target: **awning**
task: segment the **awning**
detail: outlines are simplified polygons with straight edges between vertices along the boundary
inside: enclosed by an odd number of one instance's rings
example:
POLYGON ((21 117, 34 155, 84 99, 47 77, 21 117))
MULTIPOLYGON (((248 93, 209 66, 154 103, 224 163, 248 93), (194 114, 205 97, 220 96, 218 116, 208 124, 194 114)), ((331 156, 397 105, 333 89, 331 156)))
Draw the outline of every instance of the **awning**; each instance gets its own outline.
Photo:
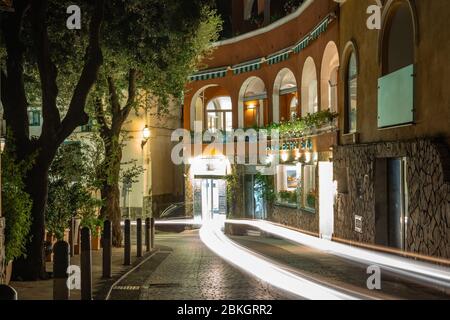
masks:
POLYGON ((330 22, 330 17, 328 16, 322 21, 307 35, 296 45, 294 47, 293 51, 298 54, 299 53, 308 46, 313 40, 317 39, 320 35, 326 31, 330 22))
POLYGON ((311 39, 316 39, 320 36, 319 35, 326 31, 329 23, 329 19, 328 17, 323 21, 312 31, 310 35, 311 39))
POLYGON ((291 49, 287 49, 289 50, 284 50, 283 52, 274 54, 269 56, 266 58, 266 62, 270 65, 276 64, 284 61, 288 59, 291 51, 291 49))
POLYGON ((189 81, 198 81, 207 80, 225 77, 227 73, 228 67, 217 69, 212 70, 208 70, 205 72, 199 72, 193 75, 189 76, 189 81))
POLYGON ((310 42, 310 36, 308 35, 305 37, 296 45, 295 46, 293 50, 297 55, 299 53, 308 46, 310 42))
POLYGON ((233 73, 234 75, 243 74, 241 73, 251 72, 260 69, 262 61, 262 59, 258 59, 251 61, 240 64, 232 67, 233 73))

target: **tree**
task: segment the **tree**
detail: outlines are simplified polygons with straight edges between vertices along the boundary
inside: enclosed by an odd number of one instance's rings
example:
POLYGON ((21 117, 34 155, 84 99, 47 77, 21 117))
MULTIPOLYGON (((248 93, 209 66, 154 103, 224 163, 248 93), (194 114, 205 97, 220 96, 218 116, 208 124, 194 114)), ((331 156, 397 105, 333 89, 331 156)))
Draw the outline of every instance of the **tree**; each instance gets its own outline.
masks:
POLYGON ((27 172, 24 180, 25 190, 32 200, 32 223, 30 233, 31 239, 26 246, 26 257, 16 260, 14 266, 14 277, 26 280, 35 280, 46 277, 44 258, 44 240, 45 226, 44 211, 47 199, 48 171, 58 148, 65 139, 79 126, 87 123, 88 117, 84 110, 88 96, 97 78, 98 72, 103 60, 100 44, 101 25, 103 21, 105 0, 90 1, 86 0, 78 1, 85 18, 90 20, 88 30, 75 31, 66 29, 66 8, 72 3, 68 1, 50 0, 33 1, 29 0, 14 0, 14 13, 1 13, 1 45, 6 49, 5 68, 1 70, 1 91, 6 124, 15 140, 15 156, 19 162, 28 159, 31 155, 35 155, 33 164, 27 172), (37 138, 30 138, 28 126, 28 107, 30 103, 41 106, 43 118, 42 134, 37 138))
POLYGON ((218 38, 221 21, 206 1, 185 1, 171 0, 167 1, 115 0, 107 7, 105 23, 104 50, 105 62, 101 69, 92 103, 94 116, 98 125, 99 134, 104 143, 104 157, 101 194, 104 204, 101 211, 101 216, 112 221, 113 227, 113 245, 120 246, 122 241, 121 226, 121 212, 119 202, 120 193, 119 187, 123 140, 122 128, 132 110, 146 107, 156 103, 160 114, 167 109, 170 100, 175 101, 181 98, 183 89, 189 75, 195 71, 204 55, 210 51, 210 44, 218 38))
POLYGON ((46 209, 46 227, 48 231, 55 235, 58 240, 63 239, 65 229, 69 227, 69 223, 72 217, 78 216, 82 218, 82 225, 91 227, 97 225, 98 215, 98 209, 101 205, 101 201, 96 196, 96 192, 99 188, 95 163, 96 163, 91 155, 96 154, 95 147, 87 143, 74 141, 64 144, 59 148, 55 158, 49 170, 49 176, 48 199, 46 209))

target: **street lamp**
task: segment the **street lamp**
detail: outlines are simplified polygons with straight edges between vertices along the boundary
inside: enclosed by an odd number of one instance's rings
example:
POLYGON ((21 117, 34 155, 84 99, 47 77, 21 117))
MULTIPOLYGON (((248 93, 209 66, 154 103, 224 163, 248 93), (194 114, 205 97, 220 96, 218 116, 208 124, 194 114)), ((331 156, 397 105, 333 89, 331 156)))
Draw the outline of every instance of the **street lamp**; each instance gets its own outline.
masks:
POLYGON ((142 133, 142 137, 141 148, 145 148, 144 147, 150 138, 151 134, 151 132, 148 126, 146 125, 143 130, 142 133))

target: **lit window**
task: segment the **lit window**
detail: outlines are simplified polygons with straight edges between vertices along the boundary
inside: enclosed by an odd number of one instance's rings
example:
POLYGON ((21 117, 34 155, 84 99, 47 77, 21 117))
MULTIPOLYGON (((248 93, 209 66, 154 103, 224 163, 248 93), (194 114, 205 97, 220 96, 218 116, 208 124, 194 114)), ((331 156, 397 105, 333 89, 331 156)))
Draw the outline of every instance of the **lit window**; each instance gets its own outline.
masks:
POLYGON ((349 60, 347 72, 346 102, 346 129, 346 133, 353 133, 357 131, 357 68, 356 57, 353 51, 349 60))
POLYGON ((217 130, 226 131, 232 131, 232 105, 230 97, 220 97, 214 99, 208 103, 207 108, 207 121, 208 129, 213 131, 217 130))
POLYGON ((277 176, 276 183, 277 199, 278 203, 283 204, 293 205, 297 205, 297 191, 298 185, 300 181, 301 165, 278 165, 277 168, 277 176))
POLYGON ((39 110, 32 110, 28 112, 29 118, 29 126, 40 126, 41 124, 41 114, 39 110))

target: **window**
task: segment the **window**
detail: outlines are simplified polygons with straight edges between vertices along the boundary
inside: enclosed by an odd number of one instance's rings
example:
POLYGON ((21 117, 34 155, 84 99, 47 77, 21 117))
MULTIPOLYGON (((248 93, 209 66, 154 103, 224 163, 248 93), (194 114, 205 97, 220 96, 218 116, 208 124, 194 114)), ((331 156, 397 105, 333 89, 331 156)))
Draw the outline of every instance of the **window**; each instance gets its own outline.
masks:
POLYGON ((277 168, 277 177, 276 182, 277 202, 283 204, 297 206, 297 189, 300 181, 301 171, 301 165, 279 165, 277 168))
POLYGON ((346 106, 345 115, 346 119, 345 124, 345 133, 355 133, 357 130, 357 68, 357 64, 356 57, 354 52, 352 52, 348 63, 346 85, 346 106))
POLYGON ((302 197, 303 207, 311 210, 315 210, 316 206, 317 195, 316 180, 316 171, 317 165, 305 165, 303 169, 303 188, 302 197))
POLYGON ((382 66, 381 76, 378 80, 378 127, 381 128, 393 127, 401 125, 409 124, 414 122, 414 76, 415 72, 414 61, 414 28, 413 19, 409 5, 405 0, 392 5, 387 16, 385 28, 384 28, 381 48, 382 66))
POLYGON ((298 99, 295 97, 293 97, 290 104, 290 119, 291 121, 295 121, 297 119, 297 115, 298 99))
POLYGON ((208 104, 207 109, 207 128, 213 132, 217 130, 226 131, 231 131, 233 126, 232 119, 232 108, 231 99, 228 97, 221 97, 213 100, 208 104))
POLYGON ((32 110, 28 112, 29 120, 29 126, 40 126, 41 124, 41 114, 39 110, 32 110))
POLYGON ((383 75, 390 74, 410 65, 414 63, 414 31, 413 22, 409 7, 406 2, 403 2, 392 9, 393 13, 389 17, 388 22, 384 31, 383 42, 383 59, 382 63, 383 69, 383 75))

